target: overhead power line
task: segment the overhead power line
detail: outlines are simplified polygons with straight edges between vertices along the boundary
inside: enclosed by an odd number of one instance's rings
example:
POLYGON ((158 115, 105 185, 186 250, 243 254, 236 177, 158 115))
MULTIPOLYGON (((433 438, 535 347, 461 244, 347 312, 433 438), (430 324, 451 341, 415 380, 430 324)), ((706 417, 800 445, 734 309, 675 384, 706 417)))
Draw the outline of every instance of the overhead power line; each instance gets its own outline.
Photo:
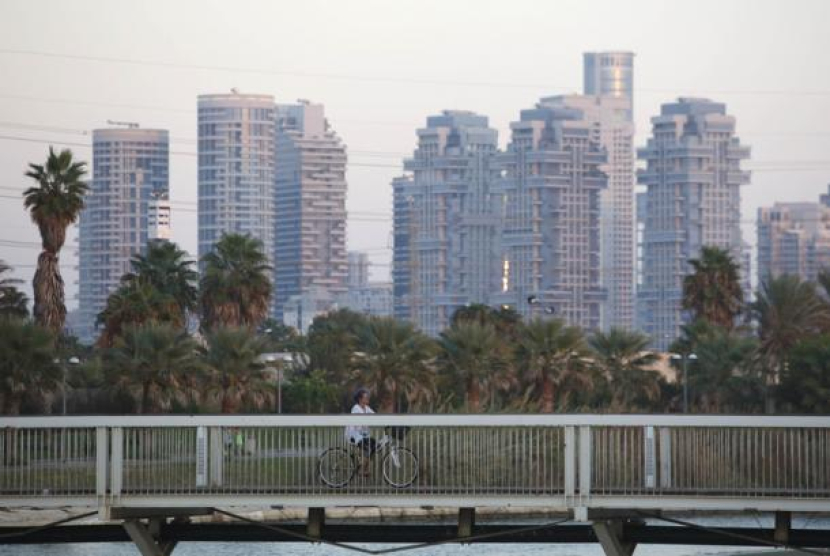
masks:
MULTIPOLYGON (((9 135, 0 135, 0 140, 30 142, 54 145, 68 146, 92 149, 91 143, 84 143, 69 141, 57 140, 9 135)), ((397 165, 361 162, 348 162, 346 167, 391 168, 401 170, 401 166, 397 165)), ((192 151, 170 150, 168 154, 179 156, 197 157, 198 153, 192 151)))
MULTIPOLYGON (((93 130, 34 124, 18 122, 0 121, 0 127, 20 130, 33 131, 53 132, 57 133, 79 135, 90 137, 93 135, 93 130)), ((390 157, 401 158, 410 155, 407 153, 388 151, 364 150, 354 150, 346 148, 348 153, 362 156, 375 157, 390 157)), ((169 136, 169 139, 173 142, 187 143, 193 145, 198 144, 198 139, 194 137, 169 136)))
MULTIPOLYGON (((187 63, 156 60, 86 55, 24 49, 0 48, 0 54, 80 61, 122 65, 141 66, 233 73, 252 74, 365 82, 379 82, 415 85, 474 87, 521 88, 530 89, 554 89, 566 91, 580 90, 581 86, 567 85, 555 85, 548 83, 531 83, 451 80, 436 78, 419 78, 411 77, 329 73, 267 68, 254 68, 234 66, 187 63)), ((635 87, 634 92, 639 93, 696 95, 702 94, 743 95, 820 96, 825 97, 830 96, 830 91, 826 90, 717 89, 696 91, 673 89, 635 87)))
MULTIPOLYGON (((748 161, 753 164, 770 164, 770 167, 763 166, 756 168, 747 168, 753 172, 777 172, 800 171, 821 171, 826 169, 830 170, 830 159, 823 160, 793 161, 780 160, 764 161, 760 160, 748 161), (781 167, 774 167, 777 163, 781 167), (794 166, 786 166, 790 163, 794 166)), ((92 148, 92 144, 78 142, 11 135, 1 134, 0 140, 29 142, 54 145, 78 147, 88 149, 92 148)), ((385 168, 397 170, 403 172, 402 166, 398 164, 387 164, 349 161, 347 167, 385 168)), ((194 157, 199 155, 192 151, 169 150, 170 155, 194 157)))

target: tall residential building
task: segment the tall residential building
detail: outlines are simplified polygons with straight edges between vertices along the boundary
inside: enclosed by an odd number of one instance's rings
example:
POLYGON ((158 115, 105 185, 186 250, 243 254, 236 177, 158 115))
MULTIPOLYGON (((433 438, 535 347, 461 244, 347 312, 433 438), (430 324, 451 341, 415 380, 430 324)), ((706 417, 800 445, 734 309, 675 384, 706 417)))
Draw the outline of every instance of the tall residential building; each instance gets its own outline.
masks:
POLYGON ((609 96, 617 97, 626 99, 628 104, 628 120, 633 122, 633 66, 634 54, 630 52, 614 51, 607 52, 592 52, 583 54, 583 70, 584 84, 583 91, 586 95, 609 96))
POLYGON ((646 168, 638 173, 639 183, 646 186, 642 254, 642 281, 638 296, 638 326, 651 337, 654 348, 665 349, 678 336, 685 317, 681 307, 683 278, 690 270, 688 260, 699 256, 702 246, 715 246, 728 250, 736 261, 741 261, 742 241, 740 223, 740 186, 749 183, 749 173, 741 170, 741 161, 749 158, 750 150, 741 144, 735 133, 735 118, 726 114, 726 105, 706 99, 681 98, 676 102, 663 104, 660 115, 652 118, 652 136, 645 147, 638 150, 638 157, 646 162, 646 168))
POLYGON ((764 280, 771 276, 790 274, 799 276, 805 280, 815 280, 821 269, 830 268, 830 206, 823 203, 777 203, 773 206, 759 208, 757 225, 758 273, 759 280, 764 280))
POLYGON ((370 316, 387 317, 392 316, 393 312, 392 282, 370 282, 362 286, 354 288, 349 288, 348 292, 337 299, 337 308, 342 309, 347 309, 370 316))
POLYGON ((631 329, 634 325, 636 239, 635 241, 634 156, 633 136, 635 126, 629 119, 630 98, 619 96, 569 95, 542 99, 544 105, 564 110, 569 108, 579 111, 582 119, 590 124, 591 141, 600 145, 606 152, 607 160, 602 169, 608 178, 607 187, 600 192, 600 267, 603 287, 608 294, 602 308, 601 327, 607 329, 613 326, 631 329))
POLYGON ((129 124, 128 128, 98 129, 93 131, 92 181, 80 219, 79 256, 79 337, 88 342, 95 337, 95 320, 106 304, 107 298, 117 287, 122 276, 130 270, 130 261, 133 255, 143 252, 149 239, 153 239, 150 223, 153 203, 158 196, 167 195, 169 186, 169 139, 167 130, 140 129, 137 124, 129 124))
POLYGON ((386 317, 392 316, 393 299, 392 294, 392 284, 388 282, 369 282, 369 275, 370 262, 368 252, 350 251, 348 255, 348 289, 346 293, 338 296, 336 300, 337 308, 342 309, 347 309, 367 315, 386 317))
POLYGON ((209 252, 224 233, 248 234, 262 241, 268 258, 273 262, 275 209, 274 190, 275 104, 272 96, 233 93, 227 94, 202 95, 198 97, 198 254, 200 258, 209 252))
POLYGON ((349 289, 364 287, 369 283, 369 269, 370 263, 368 253, 356 251, 348 251, 348 276, 347 285, 349 289))
POLYGON ((169 241, 172 237, 171 224, 171 206, 168 193, 164 191, 153 192, 148 203, 148 239, 153 240, 165 240, 169 241))
MULTIPOLYGON (((348 261, 346 250, 346 147, 325 118, 323 105, 300 101, 296 104, 276 106, 275 178, 274 182, 275 204, 275 218, 271 224, 275 242, 275 311, 278 318, 283 318, 283 305, 293 298, 302 298, 305 294, 314 291, 314 308, 322 307, 324 299, 334 299, 347 290, 348 261)), ((303 318, 309 316, 306 309, 303 318)))
POLYGON ((585 329, 598 329, 601 323, 601 310, 606 297, 601 274, 600 227, 600 193, 607 185, 607 176, 601 171, 607 159, 595 126, 582 110, 568 106, 557 100, 543 100, 532 109, 522 111, 520 121, 511 124, 512 136, 506 151, 496 156, 498 170, 502 171, 492 192, 500 205, 501 225, 500 289, 492 298, 494 304, 511 306, 525 317, 543 316, 551 313, 585 329))
POLYGON ((325 315, 338 308, 337 303, 338 297, 333 296, 330 291, 321 287, 314 286, 305 289, 302 293, 290 296, 280 307, 281 313, 280 318, 282 323, 295 329, 302 334, 306 334, 316 317, 325 315))
POLYGON ((445 111, 440 115, 427 117, 426 127, 417 131, 418 145, 412 158, 404 160, 404 168, 412 174, 393 180, 394 238, 393 271, 394 313, 397 318, 410 321, 427 334, 436 335, 449 324, 453 311, 467 303, 488 303, 489 297, 499 284, 496 220, 490 191, 495 174, 491 166, 492 158, 497 149, 497 131, 489 127, 487 117, 465 111, 445 111))

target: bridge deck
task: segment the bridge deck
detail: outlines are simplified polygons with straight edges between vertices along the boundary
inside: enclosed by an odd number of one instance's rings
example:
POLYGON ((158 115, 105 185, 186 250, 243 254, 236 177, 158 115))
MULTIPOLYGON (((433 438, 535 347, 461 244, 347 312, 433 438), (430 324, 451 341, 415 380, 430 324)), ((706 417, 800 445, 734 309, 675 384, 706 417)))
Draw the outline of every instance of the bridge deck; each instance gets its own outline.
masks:
POLYGON ((830 511, 830 417, 801 417, 526 415, 449 416, 335 415, 327 416, 194 416, 44 417, 0 419, 0 506, 90 506, 102 509, 137 507, 254 506, 292 505, 312 507, 353 505, 478 507, 489 506, 542 506, 565 510, 610 508, 830 511), (320 459, 328 449, 341 448, 354 455, 345 435, 346 426, 367 426, 378 439, 389 429, 397 449, 388 446, 374 457, 364 478, 358 459, 354 476, 336 489, 321 480, 320 459), (388 480, 390 474, 404 475, 408 464, 414 481, 388 480), (403 448, 415 456, 409 462, 403 448))

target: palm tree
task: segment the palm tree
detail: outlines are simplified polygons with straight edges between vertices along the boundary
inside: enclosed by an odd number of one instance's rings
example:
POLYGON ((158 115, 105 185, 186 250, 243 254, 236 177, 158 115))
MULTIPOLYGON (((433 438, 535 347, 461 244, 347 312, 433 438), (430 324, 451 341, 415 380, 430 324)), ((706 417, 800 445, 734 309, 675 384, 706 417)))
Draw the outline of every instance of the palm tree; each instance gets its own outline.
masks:
POLYGON ((194 340, 185 332, 168 324, 147 324, 140 326, 130 326, 117 338, 113 347, 105 350, 102 358, 107 380, 112 389, 126 393, 134 399, 139 414, 169 412, 175 400, 185 403, 193 396, 194 375, 200 373, 201 367, 197 355, 197 346, 194 340))
POLYGON ((125 326, 149 323, 169 323, 182 329, 187 325, 188 311, 195 309, 198 294, 195 284, 199 275, 192 267, 194 263, 186 259, 187 254, 173 243, 165 241, 150 241, 145 254, 137 254, 131 259, 132 272, 125 274, 118 289, 109 296, 106 307, 98 316, 97 322, 104 327, 98 343, 104 347, 110 346, 125 326))
POLYGON ((503 363, 499 355, 499 338, 494 327, 489 324, 484 324, 474 321, 461 321, 442 332, 439 339, 439 359, 441 366, 455 378, 464 388, 467 408, 472 412, 479 412, 481 408, 481 391, 497 380, 503 363))
POLYGON ((775 278, 770 277, 763 281, 750 310, 759 328, 759 352, 767 393, 767 410, 772 411, 770 392, 771 387, 778 382, 784 362, 790 350, 800 341, 818 333, 827 322, 829 310, 826 303, 821 299, 812 283, 803 281, 796 275, 783 275, 775 278))
POLYGON ((188 312, 197 309, 198 295, 197 285, 199 276, 194 267, 194 261, 188 259, 188 254, 172 242, 159 240, 148 242, 146 253, 135 255, 131 261, 132 272, 125 275, 121 281, 129 283, 136 281, 150 284, 160 292, 170 295, 177 302, 181 315, 177 320, 181 322, 186 322, 188 312))
POLYGON ((218 395, 221 413, 225 414, 237 412, 241 407, 262 407, 268 400, 273 399, 274 382, 268 380, 268 373, 265 365, 261 358, 267 347, 267 340, 254 334, 249 328, 229 327, 215 327, 206 337, 207 347, 202 349, 204 362, 209 374, 209 389, 218 395))
POLYGON ((24 191, 24 205, 30 212, 33 222, 38 226, 42 241, 42 251, 38 258, 37 268, 33 280, 34 301, 33 314, 36 322, 52 331, 56 336, 60 334, 65 323, 66 311, 64 300, 64 285, 59 269, 59 253, 65 241, 67 227, 76 221, 84 205, 84 196, 88 188, 82 179, 86 172, 84 162, 75 162, 69 149, 56 154, 50 146, 48 157, 44 165, 30 164, 26 175, 39 184, 24 191))
POLYGON ((695 319, 704 319, 714 324, 729 329, 734 326, 736 318, 740 313, 744 302, 740 279, 740 269, 728 252, 720 248, 712 246, 705 246, 701 249, 700 258, 688 261, 694 271, 683 279, 683 308, 692 311, 695 319))
POLYGON ((755 338, 739 330, 728 330, 717 326, 705 325, 696 327, 690 343, 697 360, 689 377, 689 387, 692 393, 692 405, 697 404, 698 408, 704 411, 719 413, 725 410, 743 412, 760 409, 759 400, 763 398, 763 388, 759 378, 752 368, 752 358, 758 348, 758 343, 755 338))
POLYGON ((352 356, 357 349, 357 339, 367 325, 367 316, 348 309, 340 309, 327 314, 315 317, 307 333, 307 348, 310 359, 310 367, 315 370, 322 370, 329 381, 344 384, 351 378, 352 368, 352 356))
POLYGON ((519 369, 523 376, 531 385, 531 390, 541 402, 541 412, 553 413, 557 389, 567 382, 587 384, 590 380, 587 374, 578 371, 580 360, 587 354, 587 348, 582 331, 576 327, 567 326, 561 319, 537 319, 524 326, 520 334, 516 355, 519 369))
POLYGON ((186 323, 179 302, 171 295, 161 291, 151 284, 146 282, 136 280, 124 283, 108 297, 105 309, 97 316, 97 324, 104 326, 97 344, 101 347, 111 347, 117 337, 121 336, 125 329, 146 324, 154 324, 167 323, 176 328, 183 329, 186 323))
POLYGON ((830 299, 830 267, 821 270, 818 275, 817 280, 823 291, 826 298, 830 299))
POLYGON ((228 234, 223 236, 215 246, 213 251, 202 258, 204 269, 200 284, 200 300, 203 327, 207 330, 219 325, 256 327, 267 317, 271 296, 271 268, 263 251, 263 243, 249 235, 228 234))
POLYGON ((402 322, 390 317, 382 318, 371 318, 358 337, 358 352, 355 358, 355 364, 360 383, 370 389, 378 400, 381 411, 385 413, 393 413, 400 395, 411 404, 421 401, 430 401, 435 393, 435 378, 434 371, 429 363, 433 351, 431 340, 421 333, 415 330, 411 324, 402 322))
POLYGON ((615 327, 606 332, 597 332, 591 336, 588 342, 593 352, 593 358, 607 378, 611 392, 611 409, 617 411, 621 410, 630 411, 641 409, 651 409, 659 398, 661 393, 659 374, 650 368, 657 360, 657 356, 648 350, 649 338, 641 333, 615 327))
POLYGON ((14 318, 1 318, 0 323, 0 394, 3 404, 3 413, 9 415, 19 415, 23 401, 28 398, 43 398, 60 387, 61 371, 55 362, 54 337, 50 331, 33 323, 14 318))
POLYGON ((12 268, 0 259, 0 317, 15 317, 24 318, 28 317, 27 300, 27 296, 16 287, 23 282, 17 279, 4 277, 5 274, 11 272, 12 268))

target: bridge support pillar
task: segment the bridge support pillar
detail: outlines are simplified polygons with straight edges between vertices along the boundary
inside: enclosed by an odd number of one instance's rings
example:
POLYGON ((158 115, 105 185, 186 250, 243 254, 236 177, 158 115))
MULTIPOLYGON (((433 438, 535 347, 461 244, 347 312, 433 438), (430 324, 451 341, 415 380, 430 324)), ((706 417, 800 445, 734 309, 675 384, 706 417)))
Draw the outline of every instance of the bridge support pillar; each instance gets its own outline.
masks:
POLYGON ((130 538, 136 546, 142 556, 169 556, 173 551, 177 543, 175 541, 161 542, 159 539, 162 520, 157 518, 153 518, 146 524, 138 520, 128 520, 123 523, 123 526, 130 538))
POLYGON ((779 543, 786 545, 789 545, 789 540, 792 520, 792 516, 791 512, 779 511, 775 513, 775 521, 774 540, 779 543))
POLYGON ((470 537, 472 536, 475 523, 475 508, 469 507, 463 507, 459 509, 458 526, 457 534, 459 538, 470 537))
POLYGON ((307 536, 318 539, 322 538, 323 530, 325 523, 325 508, 319 507, 308 507, 307 536))
POLYGON ((636 547, 636 543, 627 542, 623 540, 623 521, 619 520, 613 520, 611 521, 598 521, 593 523, 594 532, 606 555, 607 556, 632 556, 636 547))

